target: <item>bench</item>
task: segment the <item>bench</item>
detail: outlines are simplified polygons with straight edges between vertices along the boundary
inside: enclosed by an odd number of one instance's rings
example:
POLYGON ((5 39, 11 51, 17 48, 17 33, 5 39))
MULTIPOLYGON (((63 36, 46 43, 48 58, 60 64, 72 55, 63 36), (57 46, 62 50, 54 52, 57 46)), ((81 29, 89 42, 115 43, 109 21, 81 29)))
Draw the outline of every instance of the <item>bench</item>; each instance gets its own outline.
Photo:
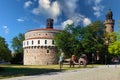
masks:
POLYGON ((82 64, 85 68, 86 67, 87 61, 88 60, 84 57, 80 57, 78 60, 77 57, 74 55, 71 56, 73 57, 66 59, 65 59, 60 63, 61 67, 64 65, 70 65, 70 67, 73 66, 74 68, 75 65, 79 65, 79 68, 82 64))
POLYGON ((70 58, 68 59, 64 59, 64 62, 63 60, 62 65, 69 65, 70 67, 74 66, 73 67, 76 65, 79 65, 80 68, 82 64, 84 68, 85 67, 86 67, 87 62, 85 62, 87 61, 82 58, 79 59, 73 62, 70 58))
POLYGON ((71 59, 64 59, 64 62, 63 60, 62 65, 69 65, 71 68, 72 66, 75 67, 75 65, 79 65, 79 67, 84 64, 79 63, 79 60, 75 61, 77 62, 72 62, 71 59))

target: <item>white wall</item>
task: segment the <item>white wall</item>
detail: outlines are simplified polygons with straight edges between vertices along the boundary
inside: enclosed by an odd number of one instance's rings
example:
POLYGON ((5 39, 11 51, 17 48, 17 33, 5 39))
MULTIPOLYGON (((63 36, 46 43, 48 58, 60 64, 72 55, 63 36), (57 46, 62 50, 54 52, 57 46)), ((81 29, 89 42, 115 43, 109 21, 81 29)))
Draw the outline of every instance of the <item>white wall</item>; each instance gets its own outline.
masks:
POLYGON ((27 40, 23 41, 23 49, 24 47, 33 46, 54 46, 56 45, 52 44, 53 39, 29 39, 31 40, 27 40), (38 44, 38 40, 40 40, 40 44, 38 44), (45 40, 47 40, 47 44, 45 44, 45 40), (29 44, 27 46, 27 41, 29 44), (33 45, 32 43, 33 40, 33 45))

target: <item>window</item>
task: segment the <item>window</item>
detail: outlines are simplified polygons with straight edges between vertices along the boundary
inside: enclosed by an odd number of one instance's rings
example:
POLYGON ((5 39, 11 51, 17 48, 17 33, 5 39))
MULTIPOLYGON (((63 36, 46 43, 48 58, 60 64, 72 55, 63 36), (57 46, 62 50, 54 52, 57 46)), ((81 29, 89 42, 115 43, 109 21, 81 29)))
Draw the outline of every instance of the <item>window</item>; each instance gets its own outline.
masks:
POLYGON ((38 44, 40 44, 40 40, 38 40, 38 44))
POLYGON ((34 44, 33 40, 32 43, 33 44, 34 44))
POLYGON ((47 25, 49 28, 50 23, 48 21, 47 25))
POLYGON ((27 40, 27 45, 29 45, 29 42, 27 40))
POLYGON ((52 40, 52 44, 54 44, 54 40, 52 40))
POLYGON ((47 53, 49 53, 49 50, 47 50, 47 53))
POLYGON ((45 40, 45 44, 47 44, 47 40, 45 40))

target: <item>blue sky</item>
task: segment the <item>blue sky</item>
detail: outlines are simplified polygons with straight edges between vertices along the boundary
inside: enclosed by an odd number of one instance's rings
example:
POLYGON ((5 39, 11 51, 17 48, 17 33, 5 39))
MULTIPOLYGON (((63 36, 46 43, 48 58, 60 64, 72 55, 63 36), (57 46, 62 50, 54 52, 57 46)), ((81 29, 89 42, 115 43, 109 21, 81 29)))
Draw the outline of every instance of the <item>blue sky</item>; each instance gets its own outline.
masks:
POLYGON ((55 23, 54 22, 54 27, 58 29, 62 29, 66 24, 70 24, 74 22, 75 24, 79 24, 78 23, 85 26, 96 20, 104 20, 105 18, 105 14, 110 7, 113 12, 113 17, 115 20, 115 31, 119 30, 118 29, 118 20, 120 20, 120 8, 119 3, 120 5, 120 0, 0 0, 0 36, 4 37, 9 45, 10 50, 11 48, 11 43, 12 39, 20 33, 24 33, 29 30, 39 28, 45 28, 47 18, 53 18, 55 23))

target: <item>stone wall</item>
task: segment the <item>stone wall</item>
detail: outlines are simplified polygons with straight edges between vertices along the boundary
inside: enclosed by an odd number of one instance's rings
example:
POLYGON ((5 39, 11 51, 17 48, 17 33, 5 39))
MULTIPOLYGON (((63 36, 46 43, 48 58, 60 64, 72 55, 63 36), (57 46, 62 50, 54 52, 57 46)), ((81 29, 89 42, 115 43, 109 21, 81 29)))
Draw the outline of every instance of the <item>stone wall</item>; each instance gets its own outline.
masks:
POLYGON ((109 33, 112 33, 114 30, 114 20, 105 20, 104 24, 106 28, 105 31, 109 33))
POLYGON ((38 30, 33 30, 29 31, 26 33, 25 34, 25 40, 23 41, 24 55, 24 65, 45 65, 52 64, 56 64, 58 61, 57 52, 58 54, 57 48, 54 44, 54 39, 53 41, 55 33, 59 33, 61 31, 53 29, 48 30, 50 29, 38 29, 40 30, 36 29, 38 30))
POLYGON ((44 47, 39 47, 41 46, 37 47, 32 47, 24 48, 24 65, 43 65, 52 64, 56 64, 58 60, 57 53, 57 48, 55 47, 46 47, 48 46, 44 47))

